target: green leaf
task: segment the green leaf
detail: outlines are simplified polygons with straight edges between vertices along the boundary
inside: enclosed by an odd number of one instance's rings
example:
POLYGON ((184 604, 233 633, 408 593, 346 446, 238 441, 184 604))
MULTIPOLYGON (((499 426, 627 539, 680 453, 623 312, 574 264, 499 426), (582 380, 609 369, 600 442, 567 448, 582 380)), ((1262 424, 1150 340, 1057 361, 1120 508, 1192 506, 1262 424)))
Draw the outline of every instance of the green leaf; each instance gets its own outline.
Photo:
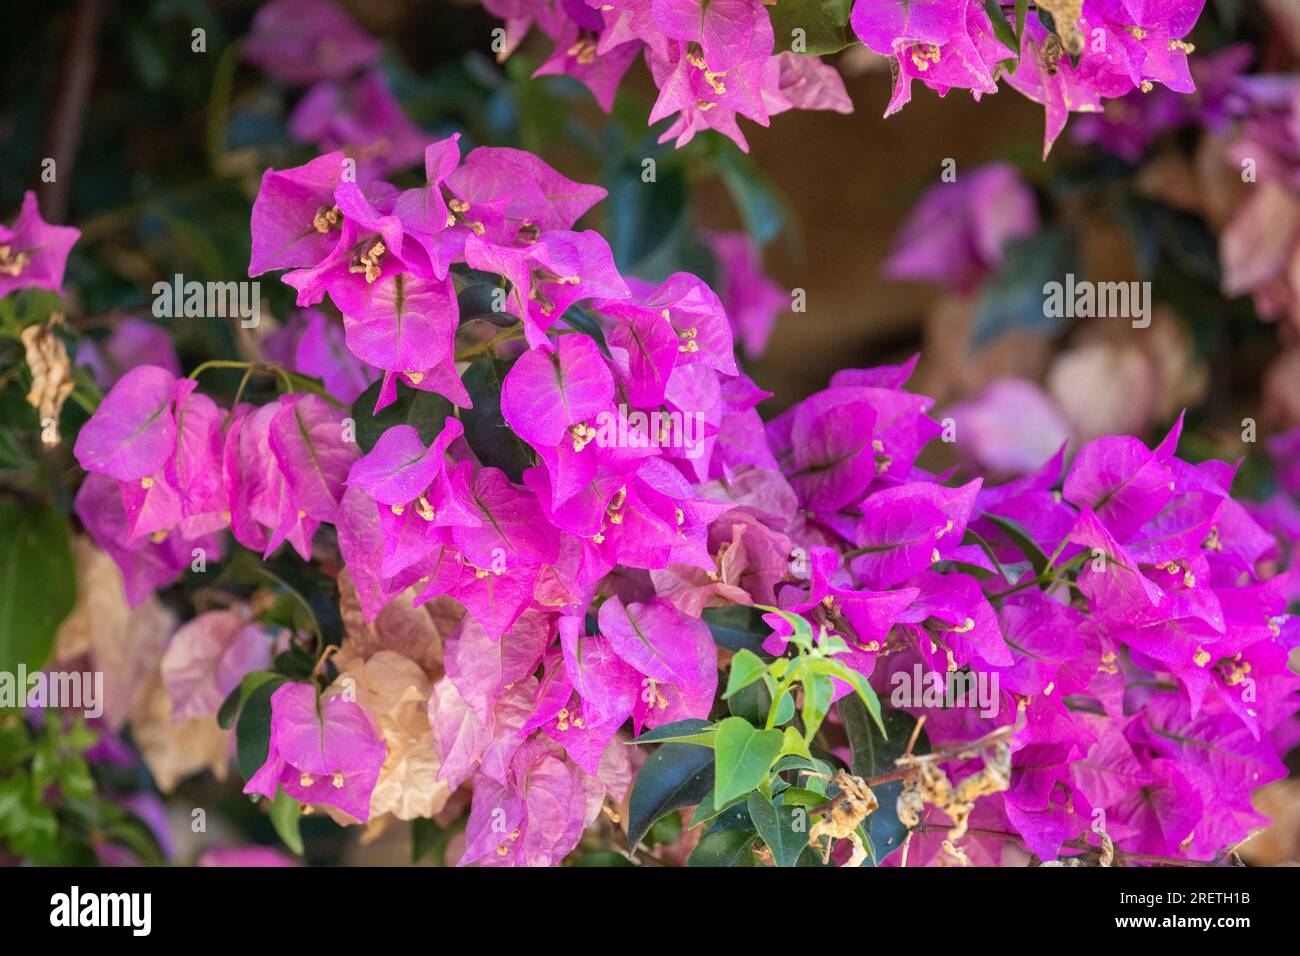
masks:
POLYGON ((714 789, 715 806, 719 807, 731 800, 757 788, 767 780, 769 769, 782 750, 783 734, 778 730, 757 730, 745 720, 732 716, 719 723, 715 740, 716 762, 716 775, 714 789))
POLYGON ((426 445, 431 444, 444 427, 446 418, 454 412, 450 401, 438 394, 412 388, 400 381, 396 382, 397 399, 376 414, 374 408, 383 380, 371 384, 353 403, 350 414, 356 424, 356 440, 363 453, 369 453, 385 430, 400 424, 408 424, 415 428, 426 445))
POLYGON ((726 829, 707 834, 702 838, 687 861, 687 867, 753 867, 758 866, 752 850, 756 835, 753 830, 736 830, 726 829))
POLYGON ((604 868, 609 867, 633 867, 633 863, 620 853, 612 850, 592 850, 573 860, 568 865, 581 868, 592 867, 604 868))
POLYGON ((282 597, 282 603, 271 610, 283 617, 275 622, 294 630, 307 630, 317 635, 325 645, 336 645, 342 642, 343 633, 337 582, 315 566, 307 563, 290 550, 282 551, 268 561, 248 549, 238 548, 232 554, 217 581, 217 585, 238 584, 252 590, 270 583, 282 597))
POLYGON ((807 808, 819 807, 827 804, 827 798, 825 794, 813 790, 795 786, 791 786, 782 791, 781 795, 782 805, 792 807, 799 806, 807 808))
POLYGON ((282 682, 267 682, 261 684, 251 691, 240 710, 235 729, 237 763, 245 781, 251 778, 267 759, 269 748, 271 717, 270 697, 282 682))
POLYGON ((792 770, 801 770, 805 769, 821 771, 820 763, 815 757, 805 756, 795 753, 786 753, 777 760, 772 769, 773 773, 780 773, 792 770))
POLYGON ((936 568, 941 571, 966 574, 979 580, 985 580, 995 577, 996 573, 983 566, 960 561, 950 561, 945 563, 944 567, 936 568))
POLYGON ((812 674, 802 682, 803 692, 802 718, 805 732, 810 740, 820 727, 830 709, 834 687, 829 677, 819 674, 812 674))
POLYGON ((761 838, 772 853, 775 862, 778 867, 792 867, 808 844, 808 838, 804 828, 796 830, 796 824, 803 822, 806 828, 807 810, 798 806, 775 805, 760 792, 750 793, 747 803, 748 813, 761 838))
MULTIPOLYGON (((988 558, 998 573, 1009 580, 1008 576, 995 554, 992 547, 986 539, 968 526, 962 541, 962 545, 974 544, 978 546, 988 558)), ((987 569, 979 568, 985 575, 989 573, 987 569)), ((954 562, 961 565, 961 562, 954 562)))
POLYGON ((729 698, 737 691, 762 678, 767 670, 767 664, 750 651, 741 648, 734 656, 731 662, 726 690, 723 695, 724 700, 729 698))
POLYGON ((641 744, 671 742, 696 744, 702 746, 712 747, 715 729, 715 725, 711 722, 700 718, 690 718, 663 725, 643 733, 631 742, 641 744))
POLYGON ((727 707, 730 714, 743 719, 757 727, 764 727, 771 707, 771 688, 776 685, 770 679, 758 681, 740 689, 727 700, 727 707))
POLYGON ((593 315, 578 305, 572 305, 561 315, 561 320, 571 328, 593 339, 604 356, 610 357, 609 348, 602 329, 593 315))
POLYGON ((432 819, 420 817, 413 820, 411 826, 411 863, 416 864, 435 849, 444 831, 432 819))
POLYGON ((72 611, 76 598, 76 573, 70 546, 66 519, 51 507, 30 504, 7 498, 0 501, 0 671, 15 673, 20 665, 30 670, 42 669, 49 657, 59 625, 72 611))
POLYGON ((643 178, 643 156, 639 155, 624 158, 617 166, 608 167, 604 180, 609 192, 603 207, 608 218, 607 238, 618 263, 629 271, 640 274, 638 266, 652 258, 662 245, 673 242, 687 220, 688 198, 689 193, 684 165, 672 161, 672 156, 656 158, 655 180, 647 183, 643 178))
POLYGON ((795 704, 794 697, 790 690, 786 690, 782 694, 777 704, 774 726, 779 727, 787 723, 793 718, 795 711, 795 704))
POLYGON ((852 43, 852 36, 847 29, 853 0, 780 0, 775 5, 767 7, 772 23, 777 52, 792 50, 797 53, 822 56, 838 52, 852 43), (802 45, 796 42, 795 30, 803 30, 802 45))
POLYGON ((233 727, 240 706, 242 702, 243 695, 241 686, 236 686, 223 701, 218 711, 217 718, 218 726, 227 731, 233 727))
POLYGON ((858 697, 864 704, 883 735, 885 731, 879 701, 875 690, 861 673, 840 662, 833 662, 837 677, 853 686, 858 697))
POLYGON ((473 281, 457 293, 460 325, 475 319, 489 322, 498 327, 509 327, 520 321, 509 313, 494 307, 498 301, 504 301, 501 295, 502 285, 499 277, 494 281, 480 273, 484 278, 480 281, 473 281))
POLYGON ((1015 35, 1017 42, 1016 51, 1019 55, 1022 40, 1026 23, 1029 0, 1016 0, 1015 15, 1015 35))
POLYGON ((794 632, 788 639, 802 650, 807 651, 813 647, 813 638, 810 621, 801 615, 767 605, 756 605, 755 607, 764 612, 776 614, 789 623, 794 632))
POLYGON ((301 805, 297 800, 286 793, 281 787, 277 787, 276 795, 270 805, 270 818, 277 834, 288 848, 299 857, 304 854, 304 844, 300 829, 301 805))
POLYGON ((829 633, 823 628, 818 639, 818 650, 823 654, 829 656, 848 652, 849 646, 842 636, 833 633, 829 633))
POLYGON ((747 650, 761 657, 772 657, 762 649, 763 642, 773 631, 762 618, 764 613, 756 607, 745 605, 729 605, 731 606, 705 608, 700 615, 708 626, 715 642, 718 646, 733 652, 747 650))
POLYGON ((1079 273, 1077 247, 1073 233, 1063 227, 1052 227, 1008 243, 1004 251, 1004 262, 997 272, 981 285, 975 307, 972 348, 979 348, 1006 332, 1020 328, 1041 336, 1052 336, 1064 325, 1064 317, 1051 315, 1045 305, 1044 287, 1051 282, 1063 282, 1067 273, 1079 273))
POLYGON ((1049 558, 1034 541, 1029 533, 1014 520, 986 512, 981 512, 982 516, 990 520, 1002 530, 1027 559, 1031 565, 1036 575, 1041 575, 1047 567, 1049 558))
POLYGON ((473 408, 461 410, 461 420, 465 430, 464 438, 482 464, 501 469, 514 483, 522 482, 522 472, 533 464, 531 452, 506 424, 500 406, 502 382, 511 365, 508 361, 482 357, 470 364, 461 378, 473 402, 473 408))
POLYGON ((731 802, 713 818, 705 833, 712 833, 724 830, 743 830, 752 833, 755 828, 749 814, 745 798, 741 798, 731 802))
POLYGON ((680 813, 674 812, 663 817, 652 826, 644 839, 645 843, 649 846, 663 845, 675 843, 680 837, 682 830, 682 822, 680 813))
POLYGON ((721 177, 741 215, 746 230, 756 243, 763 245, 775 238, 781 231, 786 219, 785 207, 775 185, 732 143, 719 144, 713 156, 716 170, 721 177))
POLYGON ((1008 22, 1003 12, 1000 0, 984 0, 983 4, 997 38, 1001 42, 1014 53, 1019 54, 1019 46, 1016 33, 1008 22))
POLYGON ((726 803, 720 808, 715 806, 712 788, 710 789, 698 803, 687 828, 694 829, 704 824, 710 824, 723 816, 727 811, 744 802, 745 796, 738 797, 726 803))
POLYGON ((278 685, 285 680, 282 676, 272 671, 252 671, 244 676, 240 683, 222 703, 217 716, 219 726, 223 729, 231 729, 244 702, 256 687, 273 681, 278 685))
POLYGON ((49 856, 55 852, 55 843, 58 833, 58 820, 52 809, 42 804, 33 790, 30 780, 24 772, 20 771, 9 778, 0 779, 0 836, 10 851, 20 856, 49 856))
MULTIPOLYGON (((865 706, 856 696, 848 696, 838 701, 837 708, 848 737, 851 751, 851 773, 864 779, 890 772, 896 768, 895 760, 904 753, 916 724, 915 718, 905 712, 891 709, 884 711, 883 720, 889 738, 883 737, 868 718, 865 706)), ((868 848, 875 864, 900 848, 908 830, 896 816, 897 798, 902 789, 902 781, 891 781, 872 787, 880 806, 866 818, 863 825, 868 837, 868 848)), ((928 739, 921 733, 912 752, 920 754, 929 752, 928 739)))
POLYGON ((783 742, 781 756, 795 755, 811 760, 811 753, 803 736, 793 727, 786 727, 783 732, 783 742))
POLYGON ((692 744, 668 743, 657 748, 637 773, 629 802, 628 845, 634 849, 655 822, 667 814, 688 806, 699 804, 708 793, 713 783, 714 752, 708 748, 692 744))

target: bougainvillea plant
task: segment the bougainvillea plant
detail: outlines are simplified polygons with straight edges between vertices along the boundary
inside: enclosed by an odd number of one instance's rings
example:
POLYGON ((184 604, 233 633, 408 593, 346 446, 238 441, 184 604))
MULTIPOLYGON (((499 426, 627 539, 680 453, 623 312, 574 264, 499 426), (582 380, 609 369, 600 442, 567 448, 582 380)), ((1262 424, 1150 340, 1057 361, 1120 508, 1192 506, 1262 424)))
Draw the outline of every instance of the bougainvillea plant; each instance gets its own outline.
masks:
POLYGON ((1000 80, 1046 109, 1045 155, 1062 131, 1070 113, 1101 112, 1105 102, 1136 90, 1149 93, 1158 85, 1179 93, 1194 92, 1186 39, 1202 12, 1205 0, 1170 0, 1154 4, 1136 0, 862 0, 831 2, 732 0, 483 0, 485 7, 506 23, 495 48, 504 59, 535 26, 554 43, 554 53, 537 70, 538 75, 565 73, 586 85, 607 112, 623 74, 641 54, 660 93, 648 120, 675 117, 661 138, 683 145, 702 129, 715 129, 748 148, 737 121, 740 116, 766 127, 772 117, 790 108, 852 110, 842 81, 834 68, 817 57, 844 49, 854 37, 873 53, 888 58, 896 81, 886 116, 910 102, 914 80, 944 96, 953 89, 967 90, 976 98, 998 92, 1000 80))
MULTIPOLYGON (((90 768, 131 762, 116 735, 128 726, 164 792, 199 769, 238 766, 240 786, 294 854, 303 854, 302 817, 318 813, 373 838, 400 820, 462 865, 551 866, 574 860, 726 866, 1130 865, 1222 861, 1264 823, 1251 794, 1287 773, 1282 758, 1296 740, 1300 680, 1287 663, 1300 640, 1286 537, 1295 538, 1295 434, 1274 438, 1283 494, 1260 506, 1233 497, 1235 465, 1180 453, 1183 418, 1154 446, 1128 434, 1055 447, 1043 465, 958 477, 928 457, 956 426, 908 386, 919 360, 836 371, 825 387, 774 415, 740 359, 764 351, 783 292, 764 276, 745 236, 709 233, 718 286, 682 270, 648 281, 624 266, 591 220, 608 196, 526 151, 428 135, 406 118, 377 66, 377 46, 346 17, 314 0, 277 0, 260 11, 242 55, 288 86, 307 86, 286 127, 315 157, 265 170, 249 212, 249 278, 277 275, 291 292, 292 314, 238 358, 182 363, 159 326, 130 319, 69 357, 62 317, 37 296, 59 294, 78 230, 43 222, 32 194, 0 236, 0 329, 21 344, 43 446, 59 447, 63 418, 77 419, 66 489, 81 529, 77 569, 125 598, 123 632, 165 632, 149 675, 118 673, 104 713, 65 726, 55 710, 0 724, 0 837, 16 855, 46 855, 62 823, 29 797, 57 790, 84 829, 119 835, 137 860, 167 855, 139 826, 160 808, 97 799, 90 768), (200 596, 177 623, 178 591, 200 596), (234 372, 230 401, 210 381, 234 372)), ((992 94, 1000 79, 1047 105, 1049 146, 1067 114, 1157 82, 1188 91, 1186 36, 1201 8, 1196 2, 975 3, 928 0, 762 5, 757 0, 487 3, 507 23, 505 53, 535 24, 558 44, 539 72, 575 75, 608 107, 623 71, 643 51, 661 93, 653 114, 681 144, 707 127, 743 141, 734 117, 847 105, 837 73, 815 57, 852 29, 898 71, 893 110, 907 102, 911 80, 992 94), (805 50, 774 48, 794 28, 805 30, 805 50), (804 27, 789 9, 830 17, 804 27)), ((972 292, 1040 222, 1033 195, 1006 164, 975 169, 923 199, 888 268, 972 292)), ((292 863, 266 847, 213 847, 207 865, 292 863)), ((136 665, 130 653, 60 639, 55 658, 136 665)), ((119 863, 121 848, 101 845, 97 858, 119 863)), ((97 613, 83 593, 73 616, 97 613)))
POLYGON ((751 860, 754 847, 785 866, 803 855, 845 861, 933 862, 996 861, 1008 838, 1045 860, 1090 853, 1209 859, 1243 839, 1258 822, 1249 793, 1284 772, 1269 734, 1294 711, 1296 680, 1285 664, 1298 632, 1281 581, 1255 572, 1276 544, 1231 496, 1232 467, 1177 458, 1178 428, 1153 451, 1133 437, 1103 438, 1008 485, 951 487, 916 464, 923 447, 941 433, 925 398, 903 390, 912 365, 840 371, 827 388, 765 424, 755 409, 765 394, 735 366, 731 329, 716 293, 684 272, 654 286, 620 274, 601 235, 572 228, 604 191, 569 180, 529 153, 481 147, 461 158, 456 136, 426 147, 424 184, 401 190, 375 178, 359 183, 342 152, 266 174, 252 212, 252 274, 281 269, 304 309, 330 302, 341 313, 344 381, 374 380, 349 406, 322 387, 304 392, 287 372, 277 401, 223 407, 164 366, 138 365, 116 382, 77 437, 75 453, 86 473, 75 508, 96 543, 116 559, 133 602, 178 577, 196 554, 221 555, 221 531, 266 557, 285 544, 310 561, 333 525, 342 583, 371 623, 446 597, 465 610, 442 644, 441 674, 432 680, 409 648, 327 648, 295 635, 317 664, 297 678, 268 667, 275 635, 211 611, 176 636, 165 671, 174 709, 189 717, 269 710, 269 733, 245 791, 325 808, 345 822, 412 813, 402 791, 423 773, 436 808, 467 781, 473 793, 462 863, 556 864, 607 806, 630 794, 629 847, 664 813, 698 804, 696 862, 751 860), (934 706, 927 677, 903 706, 880 706, 916 674, 994 688, 977 709, 934 706), (427 751, 418 761, 401 710, 427 707, 427 751), (632 739, 660 745, 633 780, 632 739), (832 711, 847 754, 821 732, 832 711))

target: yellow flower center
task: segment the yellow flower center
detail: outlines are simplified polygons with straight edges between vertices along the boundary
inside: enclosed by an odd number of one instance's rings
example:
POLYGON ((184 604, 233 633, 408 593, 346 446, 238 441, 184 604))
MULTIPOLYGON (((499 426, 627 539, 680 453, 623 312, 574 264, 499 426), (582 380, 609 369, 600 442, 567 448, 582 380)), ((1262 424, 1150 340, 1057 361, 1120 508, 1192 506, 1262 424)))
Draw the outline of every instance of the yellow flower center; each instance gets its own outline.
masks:
POLYGON ((16 251, 9 245, 0 245, 0 275, 15 277, 19 276, 30 262, 30 257, 26 252, 16 251))
POLYGON ((379 262, 387 251, 384 243, 381 238, 375 237, 367 243, 363 242, 358 246, 349 269, 349 273, 364 273, 367 283, 374 283, 380 276, 382 268, 379 262))
POLYGON ((316 211, 313 217, 312 224, 313 228, 317 233, 326 234, 338 226, 341 220, 341 213, 338 206, 334 205, 321 205, 316 211))

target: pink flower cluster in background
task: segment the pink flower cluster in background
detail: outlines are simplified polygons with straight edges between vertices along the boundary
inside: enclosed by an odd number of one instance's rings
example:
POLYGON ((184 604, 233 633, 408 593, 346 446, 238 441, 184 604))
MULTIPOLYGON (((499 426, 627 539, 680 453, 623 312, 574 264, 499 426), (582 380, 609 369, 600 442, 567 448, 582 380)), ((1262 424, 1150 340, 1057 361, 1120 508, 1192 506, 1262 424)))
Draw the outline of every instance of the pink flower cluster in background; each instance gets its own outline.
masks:
MULTIPOLYGON (((1001 80, 1046 109, 1045 154, 1060 134, 1070 113, 1102 111, 1105 102, 1137 90, 1147 94, 1159 85, 1182 94, 1195 91, 1187 57, 1193 48, 1185 39, 1201 14, 1205 0, 1089 0, 1037 4, 1055 17, 1052 30, 1033 12, 1015 35, 1015 3, 1003 3, 1000 23, 979 0, 855 0, 848 25, 867 48, 892 60, 896 81, 886 116, 908 104, 914 80, 945 96, 952 89, 969 90, 976 98, 997 92, 1001 80)), ((794 36, 775 39, 769 6, 759 0, 484 0, 485 7, 505 22, 504 56, 510 54, 534 25, 554 41, 554 51, 537 74, 568 74, 586 85, 608 112, 622 76, 641 53, 660 92, 649 122, 675 117, 661 138, 684 146, 700 129, 715 129, 748 148, 736 120, 742 116, 766 127, 771 116, 790 108, 852 110, 836 70, 813 55, 801 53, 794 36)))
POLYGON ((484 0, 484 7, 505 22, 506 38, 500 56, 509 56, 534 25, 556 45, 550 57, 537 69, 537 75, 565 74, 574 78, 589 88, 603 110, 610 111, 620 80, 638 56, 642 55, 660 93, 649 116, 650 125, 668 117, 674 119, 659 139, 683 146, 702 130, 711 129, 725 134, 747 151, 747 142, 737 122, 740 116, 766 127, 771 117, 792 109, 828 109, 847 114, 852 108, 838 72, 818 59, 789 52, 775 53, 772 22, 761 0, 484 0))

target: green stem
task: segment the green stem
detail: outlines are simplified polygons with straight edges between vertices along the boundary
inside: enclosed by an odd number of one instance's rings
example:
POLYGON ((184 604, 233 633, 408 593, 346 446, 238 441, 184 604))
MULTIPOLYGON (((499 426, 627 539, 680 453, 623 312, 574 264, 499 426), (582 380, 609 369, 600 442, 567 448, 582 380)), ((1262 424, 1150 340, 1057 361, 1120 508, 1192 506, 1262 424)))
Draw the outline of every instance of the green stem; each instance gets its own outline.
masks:
MULTIPOLYGON (((192 371, 188 377, 195 380, 205 371, 216 368, 227 368, 246 369, 246 374, 256 371, 277 375, 285 393, 306 392, 317 395, 338 408, 348 407, 330 395, 321 384, 312 379, 286 370, 281 366, 275 363, 215 359, 203 362, 192 371)), ((240 394, 244 386, 241 382, 240 394)))
POLYGON ((990 601, 998 600, 1009 596, 1031 587, 1054 583, 1064 574, 1081 565, 1086 553, 1082 552, 1058 568, 1052 568, 1051 564, 1059 555, 1064 546, 1064 541, 1061 546, 1049 561, 1043 572, 1031 578, 1019 582, 1007 590, 989 596, 990 601))
POLYGON ((455 355, 455 361, 463 361, 480 355, 489 352, 495 353, 495 347, 504 342, 523 336, 522 322, 502 330, 487 340, 470 347, 455 355))
POLYGON ((787 676, 781 679, 778 683, 775 693, 773 693, 768 715, 765 725, 765 729, 769 730, 774 729, 778 706, 785 693, 793 682, 791 677, 788 673, 787 676))

